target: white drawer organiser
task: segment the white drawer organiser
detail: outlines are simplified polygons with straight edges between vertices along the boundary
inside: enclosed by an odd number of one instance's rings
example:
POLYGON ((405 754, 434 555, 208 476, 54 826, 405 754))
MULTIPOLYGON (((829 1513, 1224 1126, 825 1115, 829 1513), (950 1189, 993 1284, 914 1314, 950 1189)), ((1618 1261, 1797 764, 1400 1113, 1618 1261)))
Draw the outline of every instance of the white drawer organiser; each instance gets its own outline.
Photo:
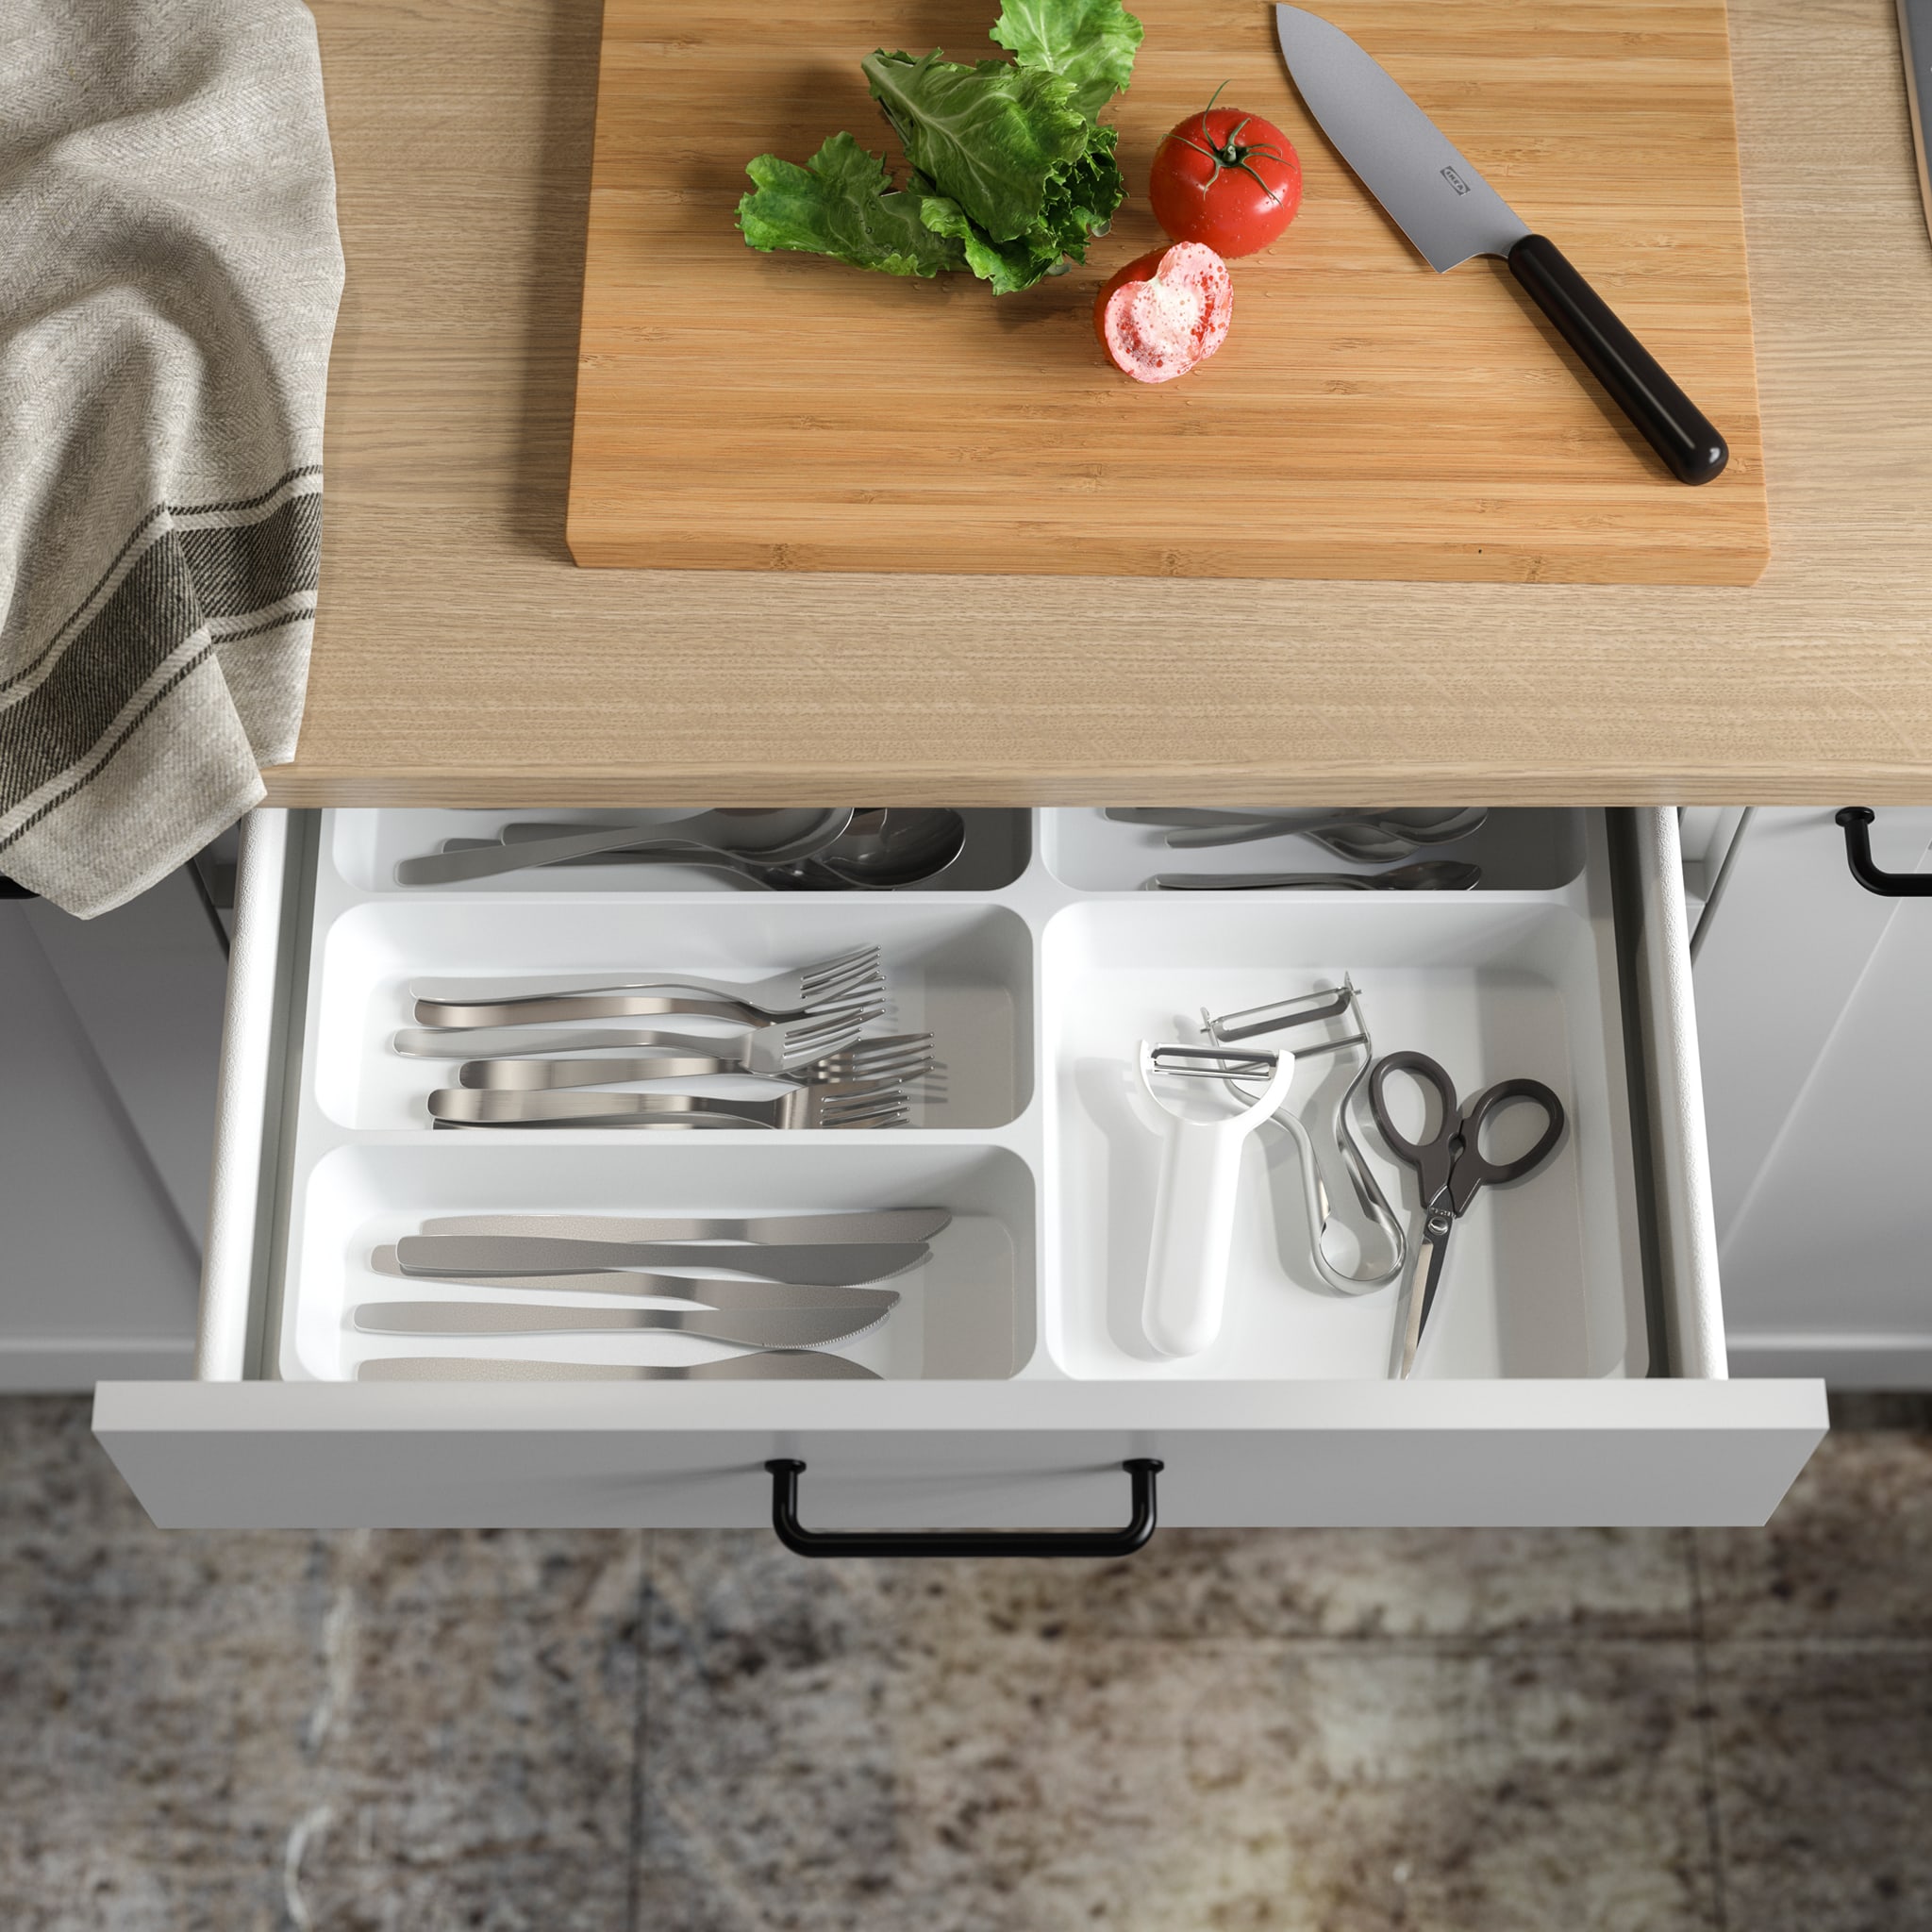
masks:
MULTIPOLYGON (((808 1514, 857 1524, 1094 1523, 1122 1514, 1124 1457, 1161 1456, 1164 1521, 1228 1524, 1762 1521, 1824 1429, 1816 1384, 1725 1382, 1671 813, 1501 812, 1471 845, 1488 889, 1472 893, 1144 893, 1148 872, 1327 864, 1303 841, 1179 854, 1090 809, 1042 811, 983 891, 771 895, 683 871, 604 864, 412 892, 391 884, 395 858, 520 815, 383 809, 255 816, 246 841, 197 1385, 103 1385, 96 1427, 159 1522, 753 1524, 768 1510, 767 1457, 807 1460, 808 1514), (1159 1130, 1132 1073, 1139 1040, 1184 1038, 1199 1018, 1331 984, 1352 972, 1382 1050, 1416 1046, 1443 1063, 1466 1096, 1498 1077, 1532 1074, 1562 1095, 1572 1126, 1544 1170, 1479 1202, 1462 1224, 1418 1380, 1384 1380, 1395 1291, 1337 1296, 1313 1279, 1291 1142, 1272 1128, 1249 1145, 1224 1328, 1205 1355, 1163 1361, 1138 1333, 1159 1130), (366 1384, 351 1379, 365 1356, 458 1352, 671 1363, 726 1352, 681 1335, 410 1340, 357 1333, 352 1307, 382 1296, 490 1298, 492 1291, 397 1279, 371 1258, 432 1216, 469 1213, 748 1213, 931 1204, 956 1215, 886 1325, 844 1351, 886 1378, 874 1384, 366 1384), (946 1074, 906 1128, 884 1132, 432 1130, 423 1099, 453 1068, 391 1052, 412 976, 588 973, 644 966, 756 976, 870 941, 881 946, 894 1008, 882 1028, 933 1031, 946 1074)), ((1413 1176, 1383 1162, 1389 1194, 1412 1217, 1413 1176)))

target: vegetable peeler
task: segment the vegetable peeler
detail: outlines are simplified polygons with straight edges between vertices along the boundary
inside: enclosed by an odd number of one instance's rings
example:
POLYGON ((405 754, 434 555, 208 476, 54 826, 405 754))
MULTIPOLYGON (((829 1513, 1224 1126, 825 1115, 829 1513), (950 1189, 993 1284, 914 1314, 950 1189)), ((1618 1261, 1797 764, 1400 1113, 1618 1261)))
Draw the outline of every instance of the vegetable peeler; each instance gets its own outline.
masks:
POLYGON ((1140 1074, 1148 1096, 1171 1117, 1166 1155, 1158 1188, 1142 1317, 1146 1338, 1162 1355, 1178 1358, 1200 1354, 1214 1342, 1222 1324, 1242 1145, 1256 1127, 1274 1114, 1288 1091, 1295 1061, 1291 1053, 1141 1042, 1140 1074), (1156 1089, 1156 1077, 1221 1083, 1236 1078, 1266 1082, 1259 1096, 1237 1113, 1204 1117, 1183 1113, 1156 1089))

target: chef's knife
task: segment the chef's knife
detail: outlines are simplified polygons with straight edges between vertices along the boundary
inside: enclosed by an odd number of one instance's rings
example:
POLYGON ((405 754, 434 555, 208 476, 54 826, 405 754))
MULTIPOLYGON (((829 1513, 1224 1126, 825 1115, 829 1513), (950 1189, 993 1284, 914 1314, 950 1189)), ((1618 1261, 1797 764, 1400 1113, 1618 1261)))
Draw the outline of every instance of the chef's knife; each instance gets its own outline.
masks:
POLYGON ((1708 482, 1724 469, 1729 453, 1723 438, 1552 242, 1530 230, 1381 66, 1343 31, 1304 8, 1276 5, 1277 40, 1302 99, 1329 140, 1431 267, 1441 274, 1477 255, 1499 256, 1543 313, 1679 480, 1689 485, 1708 482))
POLYGON ((626 1269, 722 1271, 804 1285, 845 1286, 886 1279, 921 1264, 930 1254, 925 1244, 802 1244, 791 1245, 659 1243, 515 1237, 409 1236, 396 1242, 398 1262, 407 1275, 483 1276, 626 1269))
POLYGON ((737 1313, 715 1309, 633 1308, 446 1301, 368 1303, 356 1307, 353 1324, 360 1332, 400 1335, 669 1331, 753 1347, 795 1348, 850 1341, 877 1327, 891 1313, 890 1308, 831 1310, 791 1307, 737 1313))
POLYGON ((508 1357, 386 1357, 364 1360, 357 1369, 358 1381, 523 1381, 597 1380, 626 1381, 811 1379, 882 1380, 874 1371, 839 1356, 808 1351, 768 1351, 682 1366, 658 1366, 571 1362, 508 1357))
POLYGON ((1932 0, 1896 0, 1907 86, 1907 98, 1920 187, 1929 229, 1932 229, 1932 0))

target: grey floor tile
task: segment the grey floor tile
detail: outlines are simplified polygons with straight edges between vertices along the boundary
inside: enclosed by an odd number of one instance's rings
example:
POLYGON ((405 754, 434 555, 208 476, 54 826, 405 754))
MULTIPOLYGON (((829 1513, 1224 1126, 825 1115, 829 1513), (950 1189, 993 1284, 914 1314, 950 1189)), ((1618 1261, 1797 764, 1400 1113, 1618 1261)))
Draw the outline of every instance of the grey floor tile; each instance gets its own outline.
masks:
MULTIPOLYGON (((1696 1531, 1706 1631, 1713 1641, 1833 1639, 1932 1641, 1932 1416, 1922 1428, 1834 1426, 1768 1525, 1761 1529, 1696 1531)), ((1902 1412, 1894 1403, 1869 1412, 1890 1421, 1902 1412)))
POLYGON ((1131 1561, 1078 1573, 1060 1563, 1006 1563, 978 1565, 968 1598, 974 1616, 996 1630, 1052 1627, 1072 1638, 1128 1637, 1182 1643, 1239 1638, 1444 1639, 1569 1641, 1588 1636, 1689 1638, 1694 1625, 1688 1541, 1681 1532, 1656 1530, 1163 1531, 1131 1561))
MULTIPOLYGON (((1059 1932, 1062 1927, 1276 1927, 1341 1932, 1404 1927, 1666 1932, 1712 1923, 1692 1647, 1665 1640, 1498 1647, 1243 1637, 1196 1641, 986 1623, 978 1606, 987 1566, 799 1563, 749 1536, 654 1537, 641 1885, 643 1924, 708 1932, 771 1927, 1059 1932)), ((1105 1573, 1064 1564, 1070 1595, 1105 1573)))
MULTIPOLYGON (((1688 1532, 1661 1530, 1159 1531, 1143 1552, 1117 1563, 991 1562, 968 1565, 879 1565, 880 1588, 895 1594, 935 1592, 931 1614, 946 1619, 946 1642, 1028 1631, 1075 1642, 1113 1637, 1187 1643, 1246 1638, 1303 1638, 1567 1641, 1594 1637, 1688 1639, 1695 1628, 1688 1532)), ((726 1541, 707 1547, 735 1552, 727 1560, 786 1571, 795 1562, 772 1542, 755 1558, 748 1544, 726 1541)))
POLYGON ((283 1841, 303 1802, 302 1729, 325 1677, 313 1639, 313 1542, 307 1537, 164 1535, 150 1528, 88 1431, 85 1401, 0 1401, 0 1890, 9 1932, 26 1928, 273 1927, 281 1924, 283 1841))
POLYGON ((1932 1391, 1835 1391, 1827 1396, 1831 1425, 1834 1431, 1850 1432, 1879 1429, 1914 1431, 1922 1434, 1932 1432, 1932 1391))
POLYGON ((1711 1654, 1710 1687, 1717 1797, 1729 1924, 1752 1932, 1922 1932, 1932 1921, 1932 1649, 1753 1645, 1716 1647, 1711 1654))
POLYGON ((615 1534, 225 1534, 152 1530, 87 1430, 86 1402, 0 1402, 0 1921, 9 1932, 254 1932, 309 1926, 357 1932, 620 1928, 627 1913, 642 1540, 615 1534))
POLYGON ((91 1434, 91 1404, 84 1396, 0 1396, 0 1562, 16 1544, 35 1545, 35 1562, 67 1562, 76 1545, 95 1552, 118 1534, 149 1529, 146 1517, 91 1434))
POLYGON ((637 1624, 641 1585, 641 1540, 635 1534, 522 1531, 496 1533, 383 1532, 331 1539, 330 1596, 322 1632, 329 1680, 311 1715, 313 1768, 298 1891, 315 1926, 411 1932, 476 1926, 490 1932, 606 1932, 625 1923, 637 1717, 637 1624))

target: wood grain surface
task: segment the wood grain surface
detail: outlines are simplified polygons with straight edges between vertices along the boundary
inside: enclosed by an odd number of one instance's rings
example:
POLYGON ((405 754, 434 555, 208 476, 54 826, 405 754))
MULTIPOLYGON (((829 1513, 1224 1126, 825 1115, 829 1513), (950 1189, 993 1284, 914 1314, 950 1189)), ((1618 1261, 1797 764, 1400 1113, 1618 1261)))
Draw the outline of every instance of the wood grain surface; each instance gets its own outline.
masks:
POLYGON ((330 368, 323 580, 305 727, 296 761, 266 774, 276 804, 936 801, 1874 802, 1932 799, 1932 262, 1914 170, 1892 0, 1732 0, 1730 20, 1769 490, 1773 562, 1752 588, 579 571, 562 542, 599 32, 598 0, 316 0, 349 275, 330 368))
POLYGON ((1129 91, 1111 105, 1130 196, 1083 267, 1003 299, 967 275, 903 280, 803 254, 752 252, 734 227, 746 158, 768 150, 800 162, 840 128, 901 163, 858 66, 875 46, 987 58, 999 0, 777 0, 751 14, 728 0, 606 0, 568 531, 579 564, 733 569, 1705 583, 1753 582, 1767 558, 1766 513, 1724 0, 1330 0, 1324 11, 1386 64, 1527 223, 1562 247, 1729 439, 1733 460, 1713 485, 1686 490, 1587 378, 1499 260, 1483 257, 1438 277, 1353 176, 1305 110, 1274 44, 1272 7, 1213 0, 1133 0, 1146 30, 1129 91), (1222 100, 1279 125, 1305 166, 1302 212, 1275 246, 1235 263, 1235 324, 1221 353, 1179 381, 1150 389, 1112 370, 1091 331, 1094 293, 1113 269, 1161 243, 1144 189, 1161 136, 1226 83, 1222 100))

